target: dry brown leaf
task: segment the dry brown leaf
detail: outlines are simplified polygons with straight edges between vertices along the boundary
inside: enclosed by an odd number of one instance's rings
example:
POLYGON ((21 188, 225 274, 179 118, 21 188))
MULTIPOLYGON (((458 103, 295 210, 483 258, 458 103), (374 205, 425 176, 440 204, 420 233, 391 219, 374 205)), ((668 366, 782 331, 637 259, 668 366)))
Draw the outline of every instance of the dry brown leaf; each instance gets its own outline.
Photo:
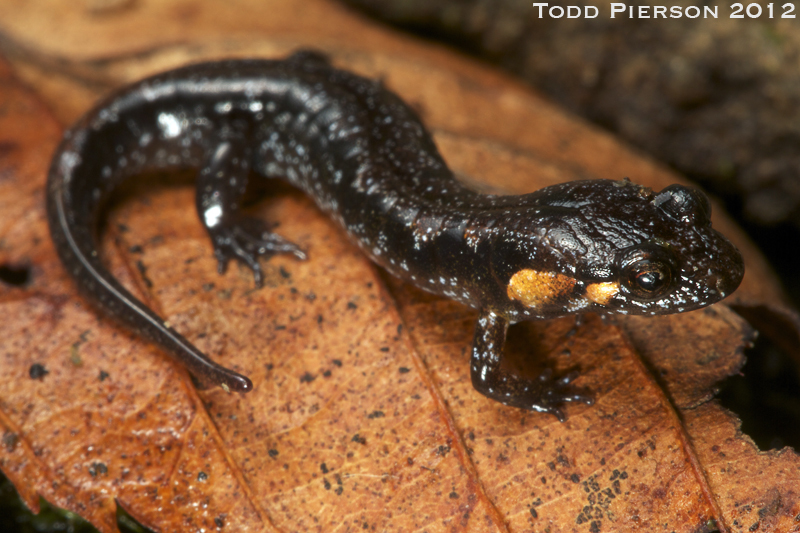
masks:
MULTIPOLYGON (((16 289, 0 283, 0 353, 5 378, 0 384, 0 466, 34 510, 38 495, 81 514, 105 531, 113 531, 115 500, 145 525, 159 530, 296 531, 366 530, 539 531, 705 531, 716 521, 722 530, 793 531, 800 511, 796 490, 800 461, 792 450, 762 454, 737 429, 737 420, 709 400, 714 383, 739 369, 750 328, 723 304, 687 315, 605 324, 591 317, 575 330, 569 319, 515 327, 508 346, 513 361, 528 372, 543 361, 559 370, 581 368, 579 384, 595 392, 596 405, 567 407, 568 422, 503 406, 478 395, 469 384, 467 356, 475 312, 385 278, 299 192, 282 191, 256 207, 261 217, 280 222, 280 233, 310 250, 307 263, 279 257, 265 263, 267 286, 256 292, 249 271, 233 268, 220 278, 205 234, 195 218, 190 186, 151 186, 130 196, 111 216, 104 248, 115 274, 215 359, 252 377, 256 390, 247 395, 195 390, 184 371, 92 311, 74 293, 49 244, 43 212, 43 185, 49 158, 60 133, 53 119, 4 69, 0 72, 0 265, 31 268, 31 283, 16 289), (29 375, 34 362, 50 372, 37 380, 29 375)), ((575 178, 625 176, 658 189, 678 179, 502 77, 448 54, 372 26, 340 7, 320 0, 262 2, 132 2, 68 4, 0 1, 0 44, 16 69, 65 123, 71 121, 104 91, 145 74, 201 58, 250 55, 277 57, 310 45, 331 52, 336 64, 383 80, 420 110, 447 160, 468 182, 520 192, 575 178)), ((736 296, 741 305, 771 305, 780 297, 765 265, 730 222, 718 215, 715 223, 745 251, 749 273, 736 296)))

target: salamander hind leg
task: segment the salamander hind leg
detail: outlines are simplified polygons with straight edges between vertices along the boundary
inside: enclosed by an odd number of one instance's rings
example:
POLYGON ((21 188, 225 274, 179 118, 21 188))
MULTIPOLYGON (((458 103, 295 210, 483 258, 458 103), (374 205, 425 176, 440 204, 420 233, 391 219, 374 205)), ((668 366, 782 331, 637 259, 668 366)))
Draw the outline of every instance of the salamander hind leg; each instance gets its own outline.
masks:
POLYGON ((571 385, 578 375, 575 371, 561 378, 554 378, 548 369, 535 379, 524 379, 500 367, 509 321, 489 310, 482 310, 475 329, 471 362, 471 376, 473 385, 477 391, 490 398, 510 406, 552 414, 562 422, 567 419, 559 406, 567 402, 594 403, 591 397, 575 390, 571 385))
POLYGON ((256 286, 260 287, 263 283, 263 272, 258 261, 259 257, 268 258, 276 254, 290 253, 304 261, 307 257, 302 248, 269 230, 268 224, 257 218, 246 216, 240 212, 241 201, 246 190, 250 156, 244 142, 238 139, 220 142, 210 156, 198 175, 196 202, 198 213, 211 238, 220 273, 224 273, 230 260, 235 259, 253 270, 256 286))

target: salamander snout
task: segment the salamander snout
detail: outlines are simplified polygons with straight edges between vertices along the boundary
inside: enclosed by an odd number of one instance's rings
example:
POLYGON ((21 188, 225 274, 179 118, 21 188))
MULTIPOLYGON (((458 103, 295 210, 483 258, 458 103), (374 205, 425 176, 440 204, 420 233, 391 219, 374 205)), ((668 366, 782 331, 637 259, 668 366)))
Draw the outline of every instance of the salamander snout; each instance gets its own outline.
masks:
POLYGON ((683 256, 685 273, 691 267, 693 274, 688 275, 694 281, 701 281, 694 289, 705 304, 724 298, 736 290, 742 280, 744 273, 744 263, 740 252, 722 235, 711 227, 711 206, 705 194, 694 188, 676 184, 665 188, 654 196, 652 203, 665 218, 673 221, 675 234, 671 247, 678 257, 683 256))
POLYGON ((717 259, 716 278, 715 287, 721 298, 725 298, 736 290, 740 284, 743 278, 745 270, 744 263, 741 253, 726 239, 722 235, 716 234, 721 241, 717 248, 717 259))

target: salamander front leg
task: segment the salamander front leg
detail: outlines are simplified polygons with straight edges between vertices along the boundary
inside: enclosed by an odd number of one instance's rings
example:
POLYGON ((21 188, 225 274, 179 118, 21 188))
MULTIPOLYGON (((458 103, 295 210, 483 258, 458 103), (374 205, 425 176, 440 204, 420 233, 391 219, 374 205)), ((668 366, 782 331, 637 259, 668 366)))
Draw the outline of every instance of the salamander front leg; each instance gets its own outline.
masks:
POLYGON ((508 327, 508 320, 489 310, 483 309, 477 322, 474 337, 471 362, 471 376, 473 385, 477 391, 492 399, 510 406, 552 414, 562 422, 567 419, 558 406, 566 402, 581 402, 590 404, 594 401, 590 396, 576 392, 570 385, 577 377, 577 372, 573 372, 563 377, 554 379, 551 371, 547 370, 535 379, 527 379, 514 375, 501 367, 503 349, 508 327))
POLYGON ((259 219, 240 214, 240 204, 246 188, 250 157, 243 139, 234 139, 220 142, 198 175, 196 205, 201 219, 211 237, 220 274, 224 272, 230 259, 235 259, 247 265, 253 272, 256 285, 260 287, 263 282, 263 274, 257 258, 283 253, 290 253, 302 260, 307 258, 306 253, 293 243, 270 231, 266 223, 259 219))

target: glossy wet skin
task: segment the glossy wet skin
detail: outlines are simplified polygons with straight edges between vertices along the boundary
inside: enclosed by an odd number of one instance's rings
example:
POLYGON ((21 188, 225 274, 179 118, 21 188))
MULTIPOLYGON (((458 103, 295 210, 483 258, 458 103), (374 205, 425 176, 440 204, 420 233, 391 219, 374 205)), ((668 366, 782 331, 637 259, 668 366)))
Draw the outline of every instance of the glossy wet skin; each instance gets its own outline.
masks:
POLYGON ((149 171, 188 167, 198 168, 196 205, 200 220, 209 233, 221 273, 232 258, 252 268, 257 286, 262 280, 259 258, 287 252, 304 261, 307 252, 268 230, 268 225, 239 211, 248 178, 283 179, 306 192, 376 262, 405 281, 479 309, 470 363, 473 384, 479 392, 504 404, 553 414, 563 420, 560 404, 573 401, 590 402, 590 398, 571 389, 574 374, 556 380, 547 374, 530 381, 506 371, 501 365, 508 324, 521 320, 546 319, 584 312, 654 314, 681 312, 717 302, 737 287, 744 272, 740 254, 710 227, 708 202, 701 193, 676 185, 657 194, 626 181, 602 180, 564 183, 522 196, 480 195, 457 182, 418 117, 405 103, 379 83, 331 67, 321 55, 305 52, 281 61, 243 60, 201 64, 165 73, 126 88, 93 110, 68 132, 53 158, 47 192, 49 225, 58 253, 83 294, 101 310, 158 345, 202 382, 244 392, 254 388, 249 378, 215 363, 122 287, 101 264, 96 235, 100 206, 121 183, 149 171))

